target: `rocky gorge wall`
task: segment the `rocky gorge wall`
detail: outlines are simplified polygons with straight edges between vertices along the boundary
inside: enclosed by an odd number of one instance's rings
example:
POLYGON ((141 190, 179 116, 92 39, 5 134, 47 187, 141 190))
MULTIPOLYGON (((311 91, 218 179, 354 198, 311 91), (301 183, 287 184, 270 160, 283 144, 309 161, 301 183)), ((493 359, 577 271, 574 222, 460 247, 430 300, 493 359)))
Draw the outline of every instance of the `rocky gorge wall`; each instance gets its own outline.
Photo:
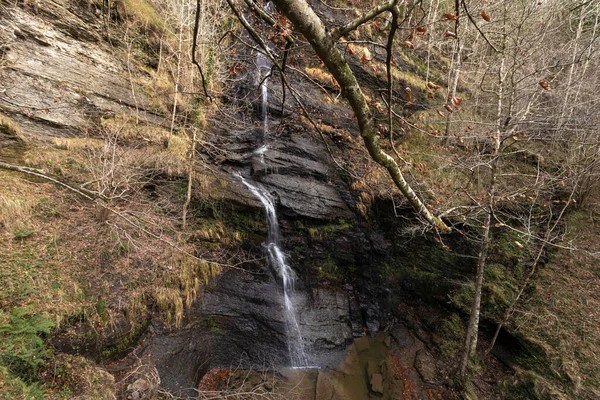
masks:
MULTIPOLYGON (((244 263, 247 272, 230 269, 215 277, 186 311, 180 328, 167 324, 156 314, 152 314, 148 329, 141 334, 143 342, 134 355, 148 358, 157 371, 162 386, 174 393, 192 395, 203 375, 212 368, 279 368, 288 364, 280 285, 265 265, 261 245, 266 234, 261 204, 232 173, 237 172, 259 183, 275 196, 283 235, 283 246, 300 278, 295 299, 307 350, 314 365, 324 369, 335 369, 342 365, 356 339, 381 332, 391 332, 392 343, 385 346, 400 351, 396 361, 404 365, 404 376, 391 372, 386 383, 398 379, 417 388, 412 391, 427 399, 427 388, 443 388, 444 381, 428 348, 434 340, 421 330, 419 321, 401 322, 405 315, 397 310, 399 291, 383 286, 382 266, 389 256, 392 235, 385 236, 378 220, 367 221, 358 208, 358 193, 350 188, 350 180, 338 167, 320 139, 294 111, 293 102, 272 121, 267 140, 268 149, 261 156, 254 151, 264 143, 262 128, 215 127, 216 144, 226 155, 212 165, 211 173, 220 186, 212 188, 230 219, 247 215, 256 220, 239 246, 251 261, 244 263), (407 325, 419 333, 412 334, 407 325)), ((0 84, 0 112, 15 122, 24 138, 39 145, 52 143, 52 138, 88 138, 90 125, 100 118, 125 114, 147 127, 168 128, 168 116, 157 112, 149 97, 132 76, 144 74, 143 70, 132 65, 121 48, 106 37, 99 6, 89 2, 61 0, 44 2, 44 7, 0 5, 0 84)), ((302 88, 308 106, 320 110, 321 123, 354 132, 352 119, 341 104, 323 105, 317 89, 302 88)), ((379 392, 371 390, 370 381, 381 367, 362 360, 356 376, 366 375, 365 392, 376 397, 379 392)), ((276 85, 271 85, 270 113, 277 116, 281 94, 276 85)), ((192 220, 205 215, 198 195, 192 203, 192 220)), ((351 358, 368 349, 363 342, 363 349, 351 350, 351 358)), ((77 345, 63 347, 76 353, 77 345)), ((115 329, 117 338, 125 333, 115 329)))

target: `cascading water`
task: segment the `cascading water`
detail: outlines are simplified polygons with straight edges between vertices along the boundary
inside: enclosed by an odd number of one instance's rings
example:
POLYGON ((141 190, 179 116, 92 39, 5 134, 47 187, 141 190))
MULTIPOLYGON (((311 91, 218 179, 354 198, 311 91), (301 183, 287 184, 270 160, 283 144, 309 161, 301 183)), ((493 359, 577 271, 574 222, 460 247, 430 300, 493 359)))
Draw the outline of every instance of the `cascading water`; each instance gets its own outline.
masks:
MULTIPOLYGON (((249 182, 240 175, 235 174, 250 191, 256 197, 260 200, 266 212, 268 224, 268 233, 267 242, 265 246, 269 265, 273 272, 281 279, 283 288, 284 314, 288 348, 291 366, 295 368, 309 367, 308 358, 304 350, 304 345, 293 301, 294 285, 296 275, 286 261, 286 257, 280 246, 280 239, 279 226, 272 196, 263 188, 249 182)), ((268 106, 268 84, 272 65, 270 60, 264 53, 258 53, 255 60, 260 80, 261 104, 261 115, 263 126, 263 140, 268 139, 269 129, 268 106)), ((260 162, 264 163, 264 154, 268 148, 268 144, 264 144, 252 153, 260 158, 260 162)), ((269 0, 263 9, 270 14, 273 10, 273 5, 269 0)))
POLYGON ((271 63, 267 56, 261 53, 259 53, 256 58, 256 63, 259 74, 260 79, 261 101, 261 113, 263 128, 265 138, 268 133, 269 129, 268 110, 268 89, 269 77, 271 69, 271 63))
POLYGON ((245 186, 260 200, 264 207, 266 212, 268 224, 268 236, 266 246, 269 265, 282 281, 284 302, 284 313, 289 355, 292 367, 297 368, 308 367, 309 365, 307 356, 304 350, 303 340, 293 302, 294 283, 296 277, 294 272, 286 261, 286 257, 280 246, 280 239, 279 226, 272 196, 265 189, 254 185, 245 180, 241 175, 237 175, 245 186))
MULTIPOLYGON (((268 86, 272 63, 266 54, 259 52, 256 57, 256 63, 259 74, 261 95, 261 115, 262 119, 264 136, 266 137, 269 131, 268 106, 268 86)), ((264 12, 271 13, 273 10, 273 5, 269 0, 264 7, 264 12)))

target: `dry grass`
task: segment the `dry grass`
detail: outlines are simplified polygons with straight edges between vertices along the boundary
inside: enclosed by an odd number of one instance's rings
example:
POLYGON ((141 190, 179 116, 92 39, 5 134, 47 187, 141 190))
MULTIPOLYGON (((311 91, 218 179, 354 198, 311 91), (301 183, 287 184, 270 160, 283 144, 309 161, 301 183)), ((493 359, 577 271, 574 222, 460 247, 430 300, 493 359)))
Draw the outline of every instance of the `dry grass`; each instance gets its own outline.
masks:
POLYGON ((11 119, 5 115, 0 113, 0 133, 4 134, 10 137, 13 137, 19 140, 24 140, 22 133, 18 125, 11 119))
POLYGON ((56 148, 61 150, 78 151, 84 150, 95 149, 102 147, 104 143, 101 139, 93 138, 53 138, 52 140, 53 144, 56 148))
POLYGON ((337 82, 329 72, 321 68, 306 67, 305 72, 310 78, 315 80, 322 86, 330 88, 339 89, 339 86, 337 82))
POLYGON ((105 139, 112 136, 117 142, 125 144, 130 144, 135 142, 142 141, 146 144, 151 144, 164 145, 168 139, 169 131, 163 127, 150 125, 136 124, 135 119, 131 115, 125 114, 118 114, 112 117, 104 118, 100 121, 100 136, 105 139))
POLYGON ((209 279, 221 272, 220 267, 216 264, 200 261, 181 253, 170 252, 171 256, 170 258, 174 266, 176 272, 167 276, 160 286, 154 287, 152 291, 155 302, 159 311, 167 322, 172 323, 177 327, 181 326, 183 319, 185 308, 190 307, 193 301, 197 299, 202 285, 207 284, 209 279))
POLYGON ((135 20, 133 21, 140 23, 144 28, 149 29, 155 32, 162 32, 165 28, 163 18, 159 16, 152 4, 146 0, 124 0, 123 3, 127 14, 135 20))
MULTIPOLYGON (((171 75, 165 70, 161 70, 159 73, 151 69, 147 69, 148 76, 137 77, 136 82, 143 88, 148 99, 150 110, 154 111, 160 114, 169 115, 172 111, 172 106, 174 99, 175 84, 171 75)), ((178 100, 178 104, 181 109, 182 105, 184 101, 183 108, 187 109, 189 105, 187 102, 189 96, 180 96, 178 100)))
POLYGON ((18 226, 25 226, 28 224, 32 211, 32 204, 28 199, 22 198, 17 198, 4 194, 0 194, 0 227, 9 231, 18 226))
POLYGON ((1 293, 2 299, 14 305, 29 305, 38 313, 47 313, 54 317, 56 325, 60 325, 64 317, 76 313, 81 309, 82 293, 80 285, 71 279, 70 274, 65 274, 63 268, 68 268, 70 255, 57 251, 62 244, 62 238, 59 232, 61 225, 53 226, 60 217, 62 206, 56 196, 57 192, 53 186, 47 184, 27 182, 0 171, 0 188, 2 203, 1 218, 6 218, 5 212, 10 212, 9 216, 12 220, 2 222, 12 227, 27 226, 33 233, 21 238, 15 238, 15 231, 9 229, 0 230, 0 242, 3 243, 0 250, 0 257, 3 261, 3 289, 1 293), (23 293, 28 293, 27 298, 21 298, 23 293))

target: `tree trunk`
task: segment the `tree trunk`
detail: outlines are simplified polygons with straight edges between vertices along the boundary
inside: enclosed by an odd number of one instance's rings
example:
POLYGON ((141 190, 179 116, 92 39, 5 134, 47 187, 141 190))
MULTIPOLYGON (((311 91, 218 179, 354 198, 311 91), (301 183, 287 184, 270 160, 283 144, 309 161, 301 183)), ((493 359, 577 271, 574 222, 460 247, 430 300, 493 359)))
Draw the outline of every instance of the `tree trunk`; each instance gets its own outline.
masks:
POLYGON ((183 37, 185 25, 184 22, 184 5, 182 1, 180 5, 179 28, 178 46, 177 61, 176 72, 175 76, 174 95, 172 114, 169 135, 169 142, 174 130, 178 100, 179 90, 179 86, 181 70, 182 48, 183 37))
POLYGON ((491 214, 488 210, 484 224, 484 229, 481 241, 481 246, 478 258, 475 286, 475 294, 470 313, 470 317, 465 339, 465 344, 460 367, 460 376, 463 383, 467 382, 469 362, 475 353, 478 339, 478 326, 480 317, 481 299, 483 279, 489 245, 489 236, 491 220, 491 214))
MULTIPOLYGON (((461 69, 461 59, 463 47, 462 41, 456 44, 457 48, 455 55, 454 68, 454 72, 451 83, 449 83, 449 89, 447 98, 446 103, 452 106, 452 98, 456 96, 457 87, 460 75, 461 69)), ((450 141, 450 132, 452 120, 453 113, 449 112, 446 119, 445 136, 445 144, 448 145, 450 141)))
POLYGON ((498 72, 496 131, 493 137, 493 145, 490 164, 490 176, 488 190, 488 199, 485 219, 483 229, 475 282, 475 294, 471 309, 470 316, 465 339, 465 346, 460 367, 460 377, 463 384, 466 385, 468 378, 468 369, 469 363, 476 351, 477 346, 481 304, 481 298, 485 266, 487 261, 487 256, 490 240, 490 230, 493 220, 492 218, 494 211, 497 169, 504 126, 502 122, 505 78, 506 48, 506 0, 504 4, 505 9, 504 30, 504 34, 502 46, 501 60, 498 72))

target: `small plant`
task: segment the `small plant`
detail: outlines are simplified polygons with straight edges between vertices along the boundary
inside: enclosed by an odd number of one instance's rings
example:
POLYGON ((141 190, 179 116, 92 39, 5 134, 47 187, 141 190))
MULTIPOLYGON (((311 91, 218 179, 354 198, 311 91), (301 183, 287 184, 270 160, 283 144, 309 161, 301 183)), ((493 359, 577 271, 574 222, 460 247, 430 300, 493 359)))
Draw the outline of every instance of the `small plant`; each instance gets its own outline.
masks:
POLYGON ((13 237, 15 240, 24 239, 32 235, 32 234, 36 231, 32 229, 25 225, 17 225, 13 230, 13 237))
POLYGON ((44 365, 49 352, 45 347, 42 335, 49 334, 54 324, 48 316, 33 313, 32 307, 14 307, 8 315, 0 311, 0 320, 4 322, 0 326, 0 363, 6 367, 11 372, 25 381, 30 383, 36 380, 38 372, 44 365))

